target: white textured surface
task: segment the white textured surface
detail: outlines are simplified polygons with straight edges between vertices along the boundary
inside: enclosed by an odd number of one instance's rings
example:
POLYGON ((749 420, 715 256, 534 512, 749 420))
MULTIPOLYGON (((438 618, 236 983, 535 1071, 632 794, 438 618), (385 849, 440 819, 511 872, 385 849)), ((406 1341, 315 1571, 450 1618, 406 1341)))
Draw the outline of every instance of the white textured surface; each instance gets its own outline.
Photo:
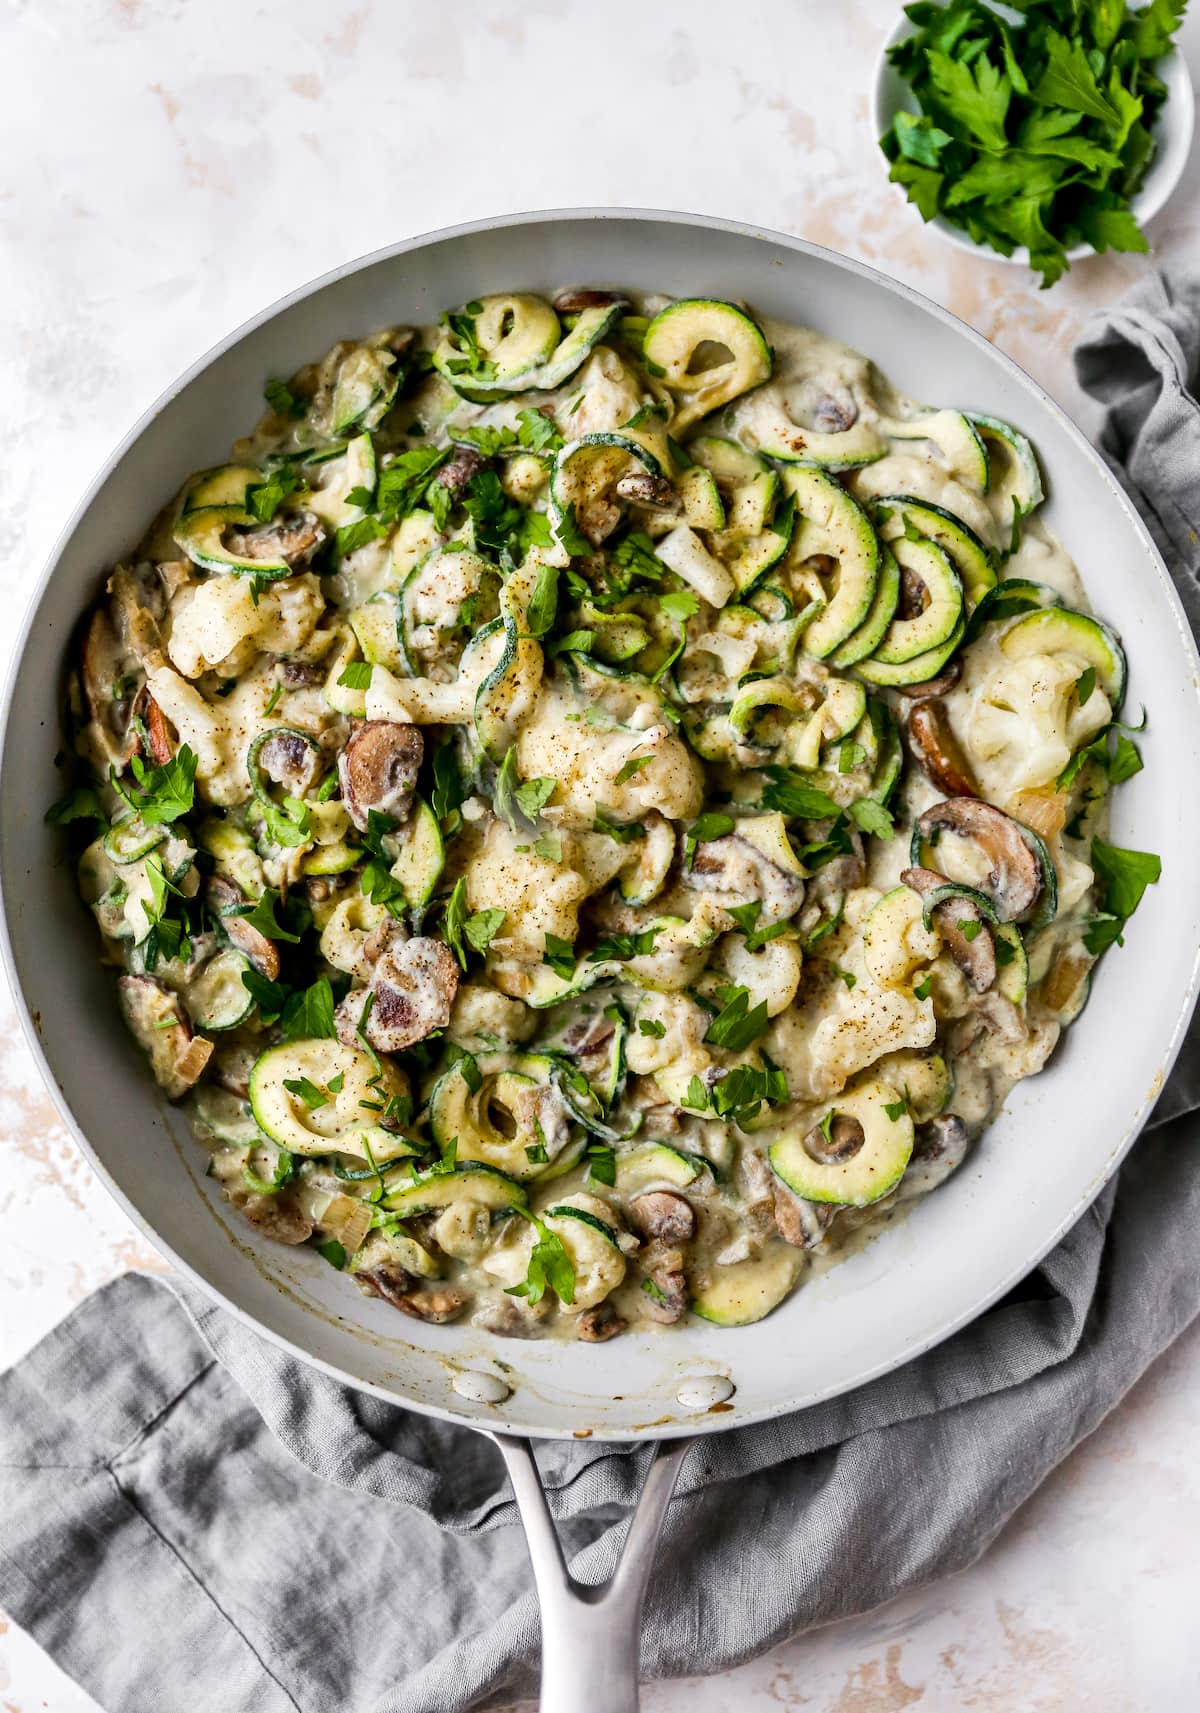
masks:
MULTIPOLYGON (((308 0, 12 0, 0 23, 5 99, 0 108, 0 436, 0 591, 11 618, 85 481, 134 416, 203 348, 271 298, 344 259, 402 235, 504 210, 574 204, 677 206, 762 222, 847 251, 914 283, 986 332, 1082 417, 1068 355, 1083 319, 1149 264, 1142 258, 1096 258, 1044 295, 1017 271, 959 254, 923 229, 884 181, 866 119, 870 64, 896 9, 888 0, 775 0, 731 9, 717 0, 660 0, 609 23, 588 0, 485 0, 454 7, 390 0, 346 7, 308 0)), ((648 1713, 807 1708, 849 1713, 1102 1708, 1104 1713, 1182 1713, 1195 1705, 1200 1489, 1193 1452, 1200 1332, 1182 1341, 1022 1513, 979 1567, 878 1613, 794 1643, 722 1680, 647 1690, 648 1713)), ((159 1265, 72 1152, 4 1005, 0 1026, 0 1368, 15 1360, 87 1292, 123 1267, 159 1265)), ((0 1618, 0 1707, 7 1713, 87 1713, 94 1705, 0 1618)), ((1194 258, 1200 233, 1200 170, 1194 157, 1177 197, 1150 229, 1158 260, 1194 258)), ((1200 17, 1183 32, 1194 73, 1200 60, 1200 17)))

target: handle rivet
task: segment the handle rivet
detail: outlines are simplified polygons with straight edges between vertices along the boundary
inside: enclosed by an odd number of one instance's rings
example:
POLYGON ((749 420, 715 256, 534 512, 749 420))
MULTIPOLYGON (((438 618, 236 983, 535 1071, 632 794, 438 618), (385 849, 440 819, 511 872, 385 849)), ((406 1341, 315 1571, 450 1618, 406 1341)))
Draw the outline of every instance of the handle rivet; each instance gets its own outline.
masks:
POLYGON ((690 1378, 681 1385, 676 1395, 677 1402, 686 1408, 698 1410, 706 1410, 717 1404, 725 1402, 735 1391, 734 1383, 725 1375, 703 1375, 690 1378))
POLYGON ((475 1402, 498 1404, 506 1400, 511 1394, 512 1388, 495 1374, 472 1370, 459 1370, 451 1382, 452 1391, 475 1402))

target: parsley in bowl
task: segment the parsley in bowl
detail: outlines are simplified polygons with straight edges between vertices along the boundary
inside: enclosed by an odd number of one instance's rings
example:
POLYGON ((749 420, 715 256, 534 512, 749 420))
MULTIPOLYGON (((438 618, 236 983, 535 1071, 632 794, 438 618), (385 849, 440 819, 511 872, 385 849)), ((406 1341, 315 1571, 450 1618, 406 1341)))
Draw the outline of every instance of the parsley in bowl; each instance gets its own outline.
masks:
POLYGON ((989 248, 1003 258, 1026 262, 1049 287, 1080 257, 1103 250, 1144 251, 1149 247, 1141 225, 1163 206, 1183 171, 1193 134, 1194 98, 1186 66, 1173 43, 1187 0, 1153 0, 1138 9, 1117 0, 1024 0, 1020 6, 994 6, 982 0, 921 1, 909 6, 881 52, 875 84, 874 121, 892 178, 926 220, 963 248, 989 248))

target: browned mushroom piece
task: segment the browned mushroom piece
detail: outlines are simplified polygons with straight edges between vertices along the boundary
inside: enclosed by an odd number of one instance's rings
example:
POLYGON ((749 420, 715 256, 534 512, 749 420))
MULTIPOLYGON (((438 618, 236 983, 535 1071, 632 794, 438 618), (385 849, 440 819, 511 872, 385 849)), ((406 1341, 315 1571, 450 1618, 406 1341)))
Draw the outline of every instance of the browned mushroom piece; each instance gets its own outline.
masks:
POLYGON ((323 684, 327 671, 317 662, 293 659, 279 655, 276 659, 276 671, 278 680, 285 689, 291 690, 308 688, 323 684))
POLYGON ((696 1221, 694 1210, 685 1198, 669 1191, 651 1191, 635 1197, 628 1206, 629 1223, 643 1239, 677 1244, 689 1241, 695 1235, 696 1221))
POLYGON ((989 1032, 1008 1044, 1018 1044, 1028 1039, 1029 1027, 1021 1010, 1009 999, 997 991, 989 991, 980 995, 973 1000, 973 1008, 983 1020, 989 1032))
POLYGON ((924 1195, 942 1183, 960 1166, 968 1151, 972 1137, 970 1129, 961 1117, 952 1113, 939 1115, 916 1129, 913 1153, 896 1195, 896 1200, 907 1200, 924 1195))
POLYGON ((848 1114, 834 1112, 827 1126, 817 1125, 812 1127, 802 1140, 805 1150, 813 1160, 823 1164, 839 1164, 853 1157, 861 1148, 865 1140, 865 1132, 859 1120, 848 1114))
POLYGON ((210 1073, 213 1081, 219 1086, 243 1100, 248 1099, 250 1073, 259 1054, 255 1048, 245 1043, 226 1041, 216 1048, 210 1062, 210 1073))
POLYGON ((362 953, 364 963, 369 966, 374 966, 385 953, 407 941, 409 937, 408 931, 402 923, 391 917, 387 918, 370 931, 363 942, 362 953))
POLYGON ((668 481, 647 471, 633 471, 619 478, 615 486, 615 492, 622 499, 651 509, 674 510, 678 504, 676 493, 668 481))
POLYGON ((935 677, 922 682, 908 685, 899 685, 895 687, 899 694, 906 697, 935 698, 944 694, 957 685, 962 673, 962 664, 960 659, 955 659, 948 664, 944 671, 935 677))
POLYGON ((554 310, 561 315, 578 313, 586 309, 613 305, 628 307, 630 301, 627 296, 618 292, 595 288, 566 288, 553 299, 554 310))
POLYGON ((606 1300, 583 1311, 576 1319, 575 1330, 577 1338, 587 1343, 602 1343, 618 1335, 626 1329, 628 1323, 617 1311, 610 1301, 606 1300))
POLYGON ((418 936, 393 946, 376 962, 369 987, 352 990, 339 1005, 334 1018, 338 1036, 346 1045, 360 1045, 362 1036, 379 1052, 401 1052, 448 1023, 459 980, 459 967, 450 949, 436 939, 418 936))
POLYGON ((845 432, 856 423, 859 413, 858 406, 852 395, 843 388, 833 392, 828 392, 822 395, 813 411, 811 427, 823 433, 834 433, 845 432))
POLYGON ((314 788, 326 770, 324 755, 305 733, 286 727, 279 727, 265 736, 257 751, 257 767, 270 781, 281 786, 291 796, 301 798, 314 788))
POLYGON ((170 1100, 178 1100, 198 1081, 213 1050, 213 1043, 204 1037, 195 1035, 180 999, 147 975, 124 975, 117 981, 121 1008, 130 1032, 148 1054, 155 1078, 170 1100))
POLYGON ((456 1318, 471 1300, 468 1291, 454 1285, 421 1283, 416 1277, 395 1264, 384 1264, 354 1275, 367 1294, 377 1295, 413 1318, 436 1324, 446 1323, 456 1318))
POLYGON ((227 532, 225 544, 231 552, 243 558, 261 561, 285 561, 291 569, 307 564, 325 540, 325 527, 313 512, 302 511, 295 513, 285 513, 266 524, 227 532))
POLYGON ((644 1290, 641 1304, 642 1312, 648 1318, 663 1325, 676 1324, 686 1316, 689 1297, 686 1278, 681 1266, 675 1267, 665 1264, 646 1268, 646 1283, 650 1288, 644 1290))
POLYGON ((263 977, 273 981, 277 979, 280 971, 280 956, 278 946, 244 917, 233 913, 248 902, 239 888, 223 876, 211 875, 206 883, 205 902, 211 914, 216 917, 229 943, 248 958, 263 977))
POLYGON ((972 770, 952 729, 944 706, 939 699, 931 697, 916 702, 909 713, 907 727, 910 749, 924 772, 937 787, 953 797, 978 797, 978 789, 972 770))
POLYGON ((756 844, 734 832, 697 845, 691 862, 681 875, 682 882, 690 888, 711 893, 719 904, 739 905, 754 901, 762 903, 760 926, 771 925, 794 914, 803 902, 806 884, 802 877, 775 864, 756 844))
POLYGON ((423 755, 423 737, 418 725, 390 721, 366 721, 355 727, 339 757, 338 769, 343 801, 353 823, 360 831, 367 829, 369 812, 374 811, 399 824, 408 817, 423 755))
POLYGON ((243 1198, 227 1197, 246 1219, 272 1241, 292 1246, 304 1243, 312 1236, 315 1222, 300 1211, 285 1195, 269 1195, 251 1194, 243 1198))
POLYGON ((989 871, 985 881, 972 881, 989 899, 1002 922, 1021 922, 1030 916, 1040 896, 1043 882, 1040 860, 1021 825, 996 807, 971 797, 958 796, 932 806, 919 817, 917 826, 923 840, 935 848, 940 836, 948 831, 978 847, 988 861, 989 871))
MULTIPOLYGON (((933 906, 938 928, 955 963, 975 990, 980 993, 991 987, 996 977, 997 969, 994 940, 988 923, 977 905, 967 897, 956 896, 933 906)), ((945 875, 923 868, 908 868, 901 873, 900 880, 924 898, 948 883, 945 875)))
POLYGON ((146 741, 151 759, 158 767, 166 764, 174 755, 174 745, 169 724, 163 711, 144 683, 134 703, 133 713, 141 720, 146 732, 146 741))
POLYGON ((773 1223, 778 1235, 791 1246, 801 1249, 812 1249, 820 1243, 840 1209, 836 1205, 815 1203, 796 1196, 786 1185, 776 1179, 773 1192, 773 1223))
POLYGON ((435 482, 457 498, 474 476, 485 467, 487 461, 480 451, 468 445, 460 445, 455 447, 449 460, 440 468, 435 478, 435 482))

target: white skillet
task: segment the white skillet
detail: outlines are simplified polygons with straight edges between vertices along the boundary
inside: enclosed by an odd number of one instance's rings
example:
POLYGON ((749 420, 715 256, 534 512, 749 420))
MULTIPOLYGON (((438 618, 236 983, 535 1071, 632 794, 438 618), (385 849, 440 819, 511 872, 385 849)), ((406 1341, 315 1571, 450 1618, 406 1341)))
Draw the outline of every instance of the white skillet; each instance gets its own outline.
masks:
POLYGON ((147 412, 101 471, 57 544, 32 604, 7 692, 0 772, 0 850, 6 971, 24 1003, 26 1032, 68 1127, 118 1202, 171 1262, 244 1323, 349 1385, 495 1435, 506 1454, 529 1532, 545 1614, 544 1707, 579 1713, 621 1713, 636 1706, 636 1626, 642 1586, 683 1447, 663 1445, 622 1570, 605 1600, 579 1600, 559 1559, 526 1436, 675 1441, 785 1414, 858 1386, 948 1337, 1025 1275, 1087 1207, 1137 1134, 1174 1058, 1196 994, 1200 892, 1191 881, 1200 840, 1200 663, 1178 599, 1148 535, 1099 457, 1041 388, 978 334, 907 287, 803 241, 717 219, 647 211, 580 210, 510 216, 406 241, 338 270, 267 309, 203 357, 147 412), (219 1202, 181 1117, 162 1102, 117 1014, 111 983, 44 808, 56 793, 60 683, 71 631, 104 576, 189 471, 223 460, 234 437, 259 415, 264 378, 289 373, 342 338, 393 323, 433 321, 441 309, 489 291, 585 283, 746 299, 763 313, 811 325, 872 355, 906 394, 1014 420, 1035 442, 1050 478, 1046 518, 1076 558, 1095 606, 1122 633, 1132 666, 1128 707, 1149 706, 1143 770, 1116 798, 1114 840, 1162 855, 1164 875, 1098 973, 1090 1003, 1045 1074, 1018 1086, 1001 1117, 960 1172, 901 1223, 753 1327, 726 1331, 698 1322, 673 1331, 633 1331, 606 1345, 500 1341, 470 1326, 426 1327, 359 1295, 312 1251, 273 1247, 219 1202))

